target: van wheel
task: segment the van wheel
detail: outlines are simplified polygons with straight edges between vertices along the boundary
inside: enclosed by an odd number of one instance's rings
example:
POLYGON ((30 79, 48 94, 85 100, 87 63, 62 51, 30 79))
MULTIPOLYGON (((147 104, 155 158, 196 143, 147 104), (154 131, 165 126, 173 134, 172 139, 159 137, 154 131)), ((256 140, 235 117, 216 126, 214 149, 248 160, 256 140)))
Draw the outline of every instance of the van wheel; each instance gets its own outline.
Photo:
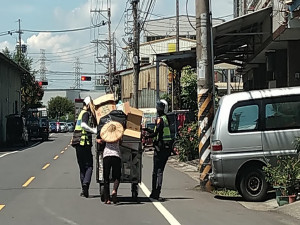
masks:
POLYGON ((240 188, 239 186, 240 193, 245 200, 250 201, 264 201, 267 195, 268 185, 265 179, 265 176, 262 170, 258 168, 251 168, 247 170, 241 175, 240 188))

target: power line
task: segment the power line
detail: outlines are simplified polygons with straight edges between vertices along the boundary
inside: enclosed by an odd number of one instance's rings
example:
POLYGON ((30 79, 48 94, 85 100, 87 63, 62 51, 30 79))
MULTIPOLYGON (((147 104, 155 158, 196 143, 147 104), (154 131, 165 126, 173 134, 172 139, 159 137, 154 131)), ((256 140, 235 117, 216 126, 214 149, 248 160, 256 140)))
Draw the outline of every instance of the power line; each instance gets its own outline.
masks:
POLYGON ((62 30, 35 30, 23 29, 22 31, 28 32, 41 33, 56 33, 73 32, 85 30, 88 30, 94 28, 100 27, 105 25, 105 23, 98 23, 100 24, 95 24, 97 25, 81 28, 68 29, 62 30))

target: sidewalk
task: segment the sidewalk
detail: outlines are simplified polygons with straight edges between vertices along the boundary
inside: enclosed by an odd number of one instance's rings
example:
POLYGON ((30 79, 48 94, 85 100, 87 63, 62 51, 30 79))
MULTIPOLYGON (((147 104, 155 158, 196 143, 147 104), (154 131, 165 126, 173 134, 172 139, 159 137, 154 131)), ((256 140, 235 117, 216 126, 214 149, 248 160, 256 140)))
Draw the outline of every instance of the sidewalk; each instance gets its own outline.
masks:
MULTIPOLYGON (((289 204, 279 207, 276 201, 276 199, 270 199, 263 202, 256 202, 236 201, 246 208, 253 210, 262 211, 275 211, 275 212, 284 214, 289 215, 295 218, 300 220, 300 202, 299 200, 293 203, 289 204)), ((178 157, 176 156, 170 156, 167 164, 175 169, 176 169, 186 174, 196 181, 198 182, 199 181, 198 160, 196 160, 188 162, 179 162, 178 157)), ((145 151, 145 154, 152 157, 153 153, 153 151, 149 150, 151 151, 145 151)))

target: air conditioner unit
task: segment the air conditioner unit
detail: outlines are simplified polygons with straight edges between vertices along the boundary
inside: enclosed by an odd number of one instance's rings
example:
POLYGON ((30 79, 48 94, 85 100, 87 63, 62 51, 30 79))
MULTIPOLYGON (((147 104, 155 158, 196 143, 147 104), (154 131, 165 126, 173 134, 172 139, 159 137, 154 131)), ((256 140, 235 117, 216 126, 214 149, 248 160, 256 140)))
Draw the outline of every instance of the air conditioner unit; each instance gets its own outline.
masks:
POLYGON ((293 4, 294 0, 285 0, 285 4, 289 4, 287 5, 293 4))

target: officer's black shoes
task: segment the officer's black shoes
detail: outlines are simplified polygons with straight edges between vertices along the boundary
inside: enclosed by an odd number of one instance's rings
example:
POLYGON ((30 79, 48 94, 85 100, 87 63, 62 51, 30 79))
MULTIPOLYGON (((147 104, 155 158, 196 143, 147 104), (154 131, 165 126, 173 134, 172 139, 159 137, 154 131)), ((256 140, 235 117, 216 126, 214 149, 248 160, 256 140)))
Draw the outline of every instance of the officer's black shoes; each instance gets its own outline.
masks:
POLYGON ((149 197, 160 202, 164 202, 166 200, 164 198, 151 194, 149 197))
POLYGON ((82 186, 82 193, 85 198, 88 198, 89 196, 89 189, 88 191, 89 187, 89 186, 85 184, 82 186))

